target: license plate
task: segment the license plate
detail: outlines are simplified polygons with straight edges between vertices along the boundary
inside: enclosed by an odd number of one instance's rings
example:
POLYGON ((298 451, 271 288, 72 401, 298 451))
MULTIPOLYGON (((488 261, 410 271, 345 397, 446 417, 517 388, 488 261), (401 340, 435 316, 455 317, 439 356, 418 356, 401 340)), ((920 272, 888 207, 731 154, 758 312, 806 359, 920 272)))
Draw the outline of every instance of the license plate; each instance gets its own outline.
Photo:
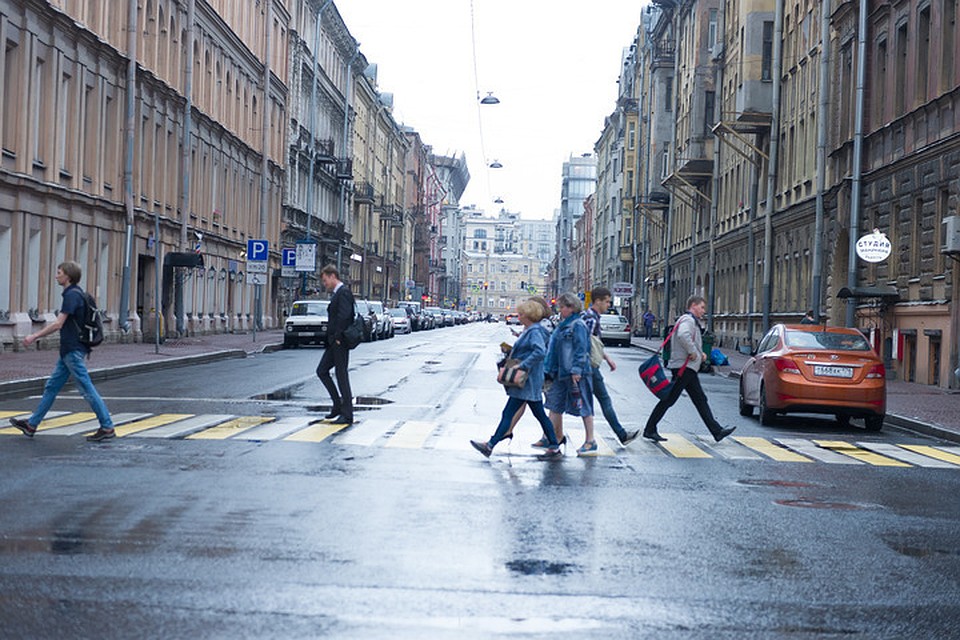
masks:
POLYGON ((824 365, 814 365, 814 374, 818 376, 845 378, 853 378, 853 369, 849 367, 824 365))

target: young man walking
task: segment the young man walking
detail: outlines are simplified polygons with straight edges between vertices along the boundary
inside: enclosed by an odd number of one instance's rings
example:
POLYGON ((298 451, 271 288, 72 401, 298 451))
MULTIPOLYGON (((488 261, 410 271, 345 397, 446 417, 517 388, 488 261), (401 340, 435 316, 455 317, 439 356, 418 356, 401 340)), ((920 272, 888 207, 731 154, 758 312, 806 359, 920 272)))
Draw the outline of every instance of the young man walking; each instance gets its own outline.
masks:
POLYGON ((39 405, 28 419, 11 418, 9 422, 28 437, 32 437, 69 377, 73 376, 75 384, 96 415, 101 427, 86 439, 90 441, 105 441, 115 437, 113 422, 105 404, 92 383, 84 361, 90 350, 80 342, 80 326, 84 318, 86 304, 79 283, 82 273, 80 265, 68 260, 57 267, 56 281, 63 288, 61 308, 56 319, 37 332, 26 336, 23 344, 28 347, 38 339, 58 331, 60 339, 59 358, 53 372, 47 382, 39 405))
POLYGON ((677 400, 683 391, 687 391, 701 418, 717 442, 722 440, 734 431, 735 427, 723 427, 714 417, 700 383, 698 373, 701 363, 707 358, 702 349, 702 337, 699 321, 706 314, 706 303, 703 297, 694 295, 687 299, 687 312, 678 319, 670 343, 671 351, 670 360, 667 366, 673 373, 673 385, 667 397, 659 401, 648 419, 642 436, 655 442, 667 441, 657 432, 658 423, 665 413, 677 400))
MULTIPOLYGON (((629 434, 620 423, 612 404, 612 400, 607 389, 599 366, 592 369, 593 392, 600 404, 602 414, 615 433, 621 444, 625 446, 634 440, 639 434, 639 429, 629 434)), ((597 287, 591 290, 591 306, 585 311, 581 315, 590 335, 598 341, 600 338, 600 315, 607 313, 612 303, 611 291, 605 287, 597 287)), ((603 358, 612 371, 616 371, 616 364, 610 356, 604 351, 603 358)))
POLYGON ((354 320, 355 302, 352 292, 340 279, 338 269, 333 265, 326 265, 321 271, 321 280, 325 288, 333 294, 327 310, 328 314, 327 341, 326 348, 316 371, 320 380, 330 394, 332 401, 332 411, 325 416, 326 420, 349 424, 353 423, 353 404, 348 372, 350 350, 343 337, 344 332, 354 320), (335 369, 336 385, 330 374, 331 367, 335 369))

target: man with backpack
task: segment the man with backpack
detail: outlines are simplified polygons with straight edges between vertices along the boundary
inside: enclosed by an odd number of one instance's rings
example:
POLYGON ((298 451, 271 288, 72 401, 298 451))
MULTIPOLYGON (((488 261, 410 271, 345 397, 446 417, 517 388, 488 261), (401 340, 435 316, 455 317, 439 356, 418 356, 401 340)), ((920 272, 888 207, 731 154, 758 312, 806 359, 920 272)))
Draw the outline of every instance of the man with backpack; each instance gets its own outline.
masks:
POLYGON ((59 392, 72 374, 76 385, 96 415, 100 425, 99 429, 86 440, 97 442, 113 439, 115 435, 112 419, 106 405, 93 385, 84 361, 90 350, 88 338, 82 338, 87 314, 88 302, 83 290, 78 286, 82 273, 80 265, 68 260, 57 267, 56 280, 63 289, 63 301, 57 318, 35 333, 25 336, 24 345, 29 346, 38 339, 58 331, 60 335, 59 358, 53 372, 47 382, 39 405, 29 419, 11 418, 10 423, 30 438, 34 435, 38 426, 53 404, 59 392))

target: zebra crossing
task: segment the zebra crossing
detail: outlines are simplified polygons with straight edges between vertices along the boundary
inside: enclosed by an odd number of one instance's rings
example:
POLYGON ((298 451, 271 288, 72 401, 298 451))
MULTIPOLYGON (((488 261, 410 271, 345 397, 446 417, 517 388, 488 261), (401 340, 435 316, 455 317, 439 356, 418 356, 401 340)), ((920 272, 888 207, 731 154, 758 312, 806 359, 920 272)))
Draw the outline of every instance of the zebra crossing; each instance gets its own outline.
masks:
MULTIPOLYGON (((129 412, 113 414, 117 438, 154 438, 196 440, 223 440, 257 442, 278 441, 308 443, 328 443, 343 446, 380 447, 387 449, 420 449, 454 451, 472 451, 468 439, 488 436, 490 425, 448 421, 398 420, 365 417, 351 426, 321 421, 311 415, 282 417, 215 414, 163 413, 158 414, 129 412)), ((906 468, 918 467, 960 470, 960 447, 784 437, 733 436, 718 444, 706 436, 664 432, 668 440, 657 445, 644 441, 637 441, 627 448, 597 435, 598 455, 602 457, 640 457, 655 456, 688 460, 711 459, 769 461, 800 464, 811 463, 906 468)), ((94 414, 87 412, 50 412, 36 431, 41 436, 77 436, 91 433, 99 427, 94 414)), ((537 451, 511 442, 498 445, 493 455, 534 456, 537 451)), ((571 442, 583 440, 583 431, 571 425, 565 431, 571 442)), ((30 415, 23 411, 0 411, 0 420, 30 415)), ((0 435, 23 435, 15 427, 0 428, 0 435)))

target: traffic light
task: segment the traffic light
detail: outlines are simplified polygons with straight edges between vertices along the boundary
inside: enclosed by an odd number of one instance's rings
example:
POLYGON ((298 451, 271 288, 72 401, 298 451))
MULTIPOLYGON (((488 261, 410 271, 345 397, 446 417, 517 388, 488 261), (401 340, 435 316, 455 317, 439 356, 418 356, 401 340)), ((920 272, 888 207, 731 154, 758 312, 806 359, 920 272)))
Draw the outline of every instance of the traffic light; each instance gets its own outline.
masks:
POLYGON ((522 290, 526 289, 526 283, 525 281, 521 281, 520 284, 520 289, 522 290))

